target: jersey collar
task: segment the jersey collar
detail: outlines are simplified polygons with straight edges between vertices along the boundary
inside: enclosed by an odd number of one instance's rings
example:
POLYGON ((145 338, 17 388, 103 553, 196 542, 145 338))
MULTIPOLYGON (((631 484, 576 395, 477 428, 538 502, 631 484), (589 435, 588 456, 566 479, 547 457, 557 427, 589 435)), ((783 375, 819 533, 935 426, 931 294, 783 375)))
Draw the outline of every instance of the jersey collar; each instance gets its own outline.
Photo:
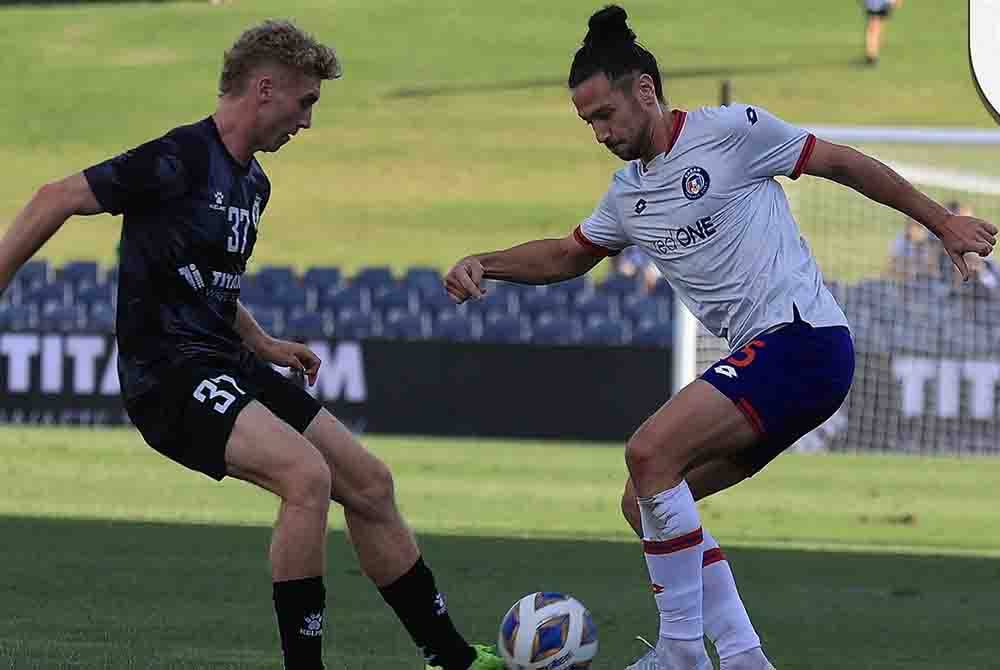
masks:
POLYGON ((652 159, 649 164, 644 166, 641 160, 638 161, 640 174, 642 175, 654 169, 667 159, 673 147, 677 141, 685 123, 687 112, 679 109, 675 109, 671 112, 673 123, 673 129, 666 150, 652 159))

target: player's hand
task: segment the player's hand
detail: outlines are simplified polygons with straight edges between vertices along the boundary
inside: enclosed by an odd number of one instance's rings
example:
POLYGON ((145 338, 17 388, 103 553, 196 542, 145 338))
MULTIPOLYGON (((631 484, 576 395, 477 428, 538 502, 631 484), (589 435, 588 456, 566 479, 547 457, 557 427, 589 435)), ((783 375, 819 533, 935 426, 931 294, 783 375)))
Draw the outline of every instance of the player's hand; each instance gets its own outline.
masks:
POLYGON ((264 361, 283 367, 300 371, 307 378, 309 386, 314 385, 322 362, 320 358, 304 344, 272 338, 265 345, 257 349, 257 355, 264 361))
POLYGON ((986 257, 992 252, 996 242, 996 236, 999 230, 993 225, 975 217, 952 215, 945 222, 941 234, 941 241, 947 253, 966 281, 969 279, 969 268, 963 256, 967 253, 976 253, 982 257, 986 257))
POLYGON ((484 268, 480 261, 474 257, 467 257, 458 262, 447 274, 444 280, 445 287, 452 300, 459 304, 464 302, 471 297, 480 298, 486 294, 486 290, 482 286, 484 268))

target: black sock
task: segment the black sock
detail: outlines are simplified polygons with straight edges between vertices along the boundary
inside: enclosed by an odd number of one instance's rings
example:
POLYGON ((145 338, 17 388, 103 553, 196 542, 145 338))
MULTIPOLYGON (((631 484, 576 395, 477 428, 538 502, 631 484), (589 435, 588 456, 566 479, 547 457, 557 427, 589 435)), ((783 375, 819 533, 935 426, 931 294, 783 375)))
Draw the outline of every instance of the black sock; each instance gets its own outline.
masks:
POLYGON ((283 652, 285 670, 323 670, 322 649, 322 629, 326 595, 322 576, 312 577, 273 583, 273 597, 283 652))
POLYGON ((429 665, 438 666, 446 670, 467 670, 476 657, 476 652, 456 630, 447 611, 444 596, 438 591, 432 574, 420 556, 411 569, 390 585, 379 589, 382 596, 393 609, 413 640, 420 649, 429 665))

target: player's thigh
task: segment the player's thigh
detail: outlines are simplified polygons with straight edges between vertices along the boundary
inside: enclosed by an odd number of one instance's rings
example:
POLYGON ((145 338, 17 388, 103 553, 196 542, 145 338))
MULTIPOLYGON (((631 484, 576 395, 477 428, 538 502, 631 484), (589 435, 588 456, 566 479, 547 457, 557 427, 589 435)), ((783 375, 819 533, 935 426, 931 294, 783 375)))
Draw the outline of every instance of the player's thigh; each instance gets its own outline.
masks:
POLYGON ((646 477, 669 472, 683 476, 690 470, 702 463, 731 454, 751 446, 757 440, 757 435, 747 418, 726 396, 704 380, 696 380, 687 386, 660 408, 640 426, 627 444, 627 459, 630 466, 641 468, 646 477))
POLYGON ((331 498, 351 510, 361 511, 391 500, 393 495, 393 483, 389 468, 374 454, 361 444, 357 438, 338 420, 325 409, 321 409, 307 428, 304 434, 328 463, 332 473, 331 498))
POLYGON ((239 414, 254 398, 237 365, 221 364, 206 364, 193 361, 183 366, 177 366, 162 375, 155 386, 138 398, 132 399, 126 404, 129 416, 148 444, 170 459, 184 466, 218 480, 226 477, 225 449, 239 414))
POLYGON ((225 459, 227 474, 255 484, 272 492, 290 502, 298 504, 314 504, 327 501, 331 477, 329 467, 323 457, 305 438, 258 401, 254 400, 245 406, 237 417, 225 449, 225 459))

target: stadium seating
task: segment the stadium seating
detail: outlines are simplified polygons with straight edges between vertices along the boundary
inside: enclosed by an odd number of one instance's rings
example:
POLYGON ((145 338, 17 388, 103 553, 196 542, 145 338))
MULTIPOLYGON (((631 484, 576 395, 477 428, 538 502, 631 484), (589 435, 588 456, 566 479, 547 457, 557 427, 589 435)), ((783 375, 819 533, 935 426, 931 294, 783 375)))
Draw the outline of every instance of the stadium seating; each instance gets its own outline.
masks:
POLYGON ((464 342, 477 340, 476 323, 472 318, 457 312, 444 312, 435 320, 432 334, 432 338, 449 341, 464 342))
MULTIPOLYGON (((300 277, 291 266, 268 266, 245 276, 240 298, 267 333, 297 339, 329 337, 357 339, 369 338, 561 345, 666 347, 672 342, 673 297, 669 285, 662 281, 646 293, 634 278, 614 275, 597 284, 582 276, 545 287, 494 281, 485 281, 486 296, 456 305, 445 291, 439 270, 427 267, 409 268, 397 280, 388 266, 363 268, 350 278, 342 275, 340 268, 327 266, 308 269, 300 277)), ((858 348, 871 352, 904 351, 915 355, 984 356, 1000 354, 1000 303, 996 293, 976 282, 962 283, 923 280, 895 281, 876 277, 855 282, 830 282, 830 289, 851 320, 858 348)), ((80 261, 53 268, 44 261, 31 261, 18 272, 9 290, 0 297, 0 333, 40 329, 52 332, 110 332, 114 331, 117 267, 102 273, 96 263, 80 261)))

